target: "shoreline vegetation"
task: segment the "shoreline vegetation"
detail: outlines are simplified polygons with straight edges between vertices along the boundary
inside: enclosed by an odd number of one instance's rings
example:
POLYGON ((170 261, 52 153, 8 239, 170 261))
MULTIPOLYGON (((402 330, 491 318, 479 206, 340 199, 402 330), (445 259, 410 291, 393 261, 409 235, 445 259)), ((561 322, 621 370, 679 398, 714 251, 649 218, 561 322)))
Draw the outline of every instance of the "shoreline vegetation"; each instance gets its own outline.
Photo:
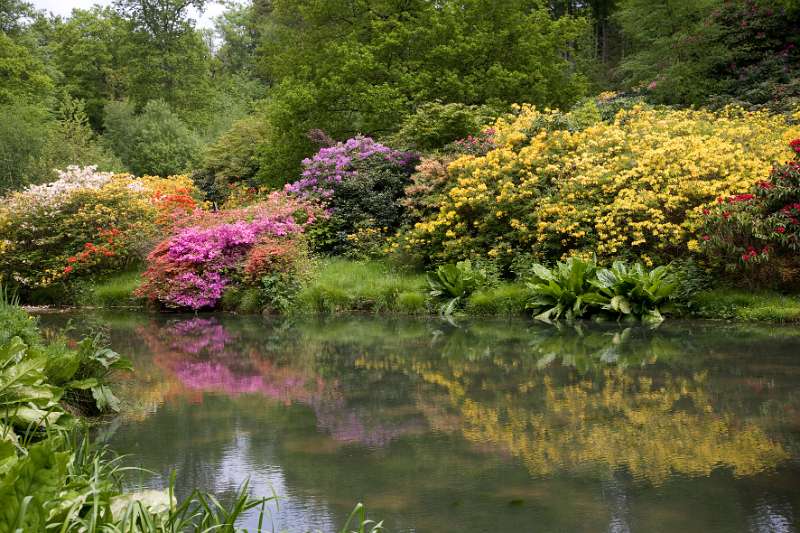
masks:
MULTIPOLYGON (((440 312, 430 295, 427 282, 423 275, 394 272, 388 277, 384 273, 392 267, 376 261, 356 261, 340 259, 320 260, 319 271, 300 290, 297 300, 283 313, 290 316, 319 314, 323 315, 357 313, 362 314, 386 314, 416 316, 435 316, 440 312)), ((800 323, 800 295, 772 291, 729 288, 716 288, 711 290, 697 292, 685 306, 673 312, 670 316, 681 319, 703 319, 750 322, 756 321, 800 323)), ((149 311, 146 301, 133 295, 139 281, 140 272, 132 271, 99 281, 84 288, 75 305, 35 305, 23 306, 27 311, 38 312, 57 311, 61 309, 123 309, 149 311)), ((460 314, 477 317, 528 317, 531 313, 526 307, 530 294, 528 287, 521 282, 499 282, 493 286, 477 290, 467 298, 460 314)), ((261 309, 241 308, 238 299, 230 298, 220 311, 235 314, 259 314, 261 309)), ((149 312, 160 312, 151 308, 149 312)))
POLYGON ((799 321, 800 267, 800 111, 793 117, 729 106, 719 111, 662 108, 612 94, 585 100, 565 113, 519 105, 470 136, 428 153, 397 149, 362 135, 330 143, 302 162, 301 176, 279 188, 231 186, 224 202, 216 205, 189 175, 158 177, 99 172, 93 167, 70 167, 55 181, 9 193, 0 207, 0 280, 27 304, 64 304, 101 307, 142 305, 159 311, 225 311, 293 315, 353 312, 490 316, 527 315, 547 322, 578 319, 657 322, 671 316, 749 320, 799 321), (623 107, 604 115, 612 101, 623 107))

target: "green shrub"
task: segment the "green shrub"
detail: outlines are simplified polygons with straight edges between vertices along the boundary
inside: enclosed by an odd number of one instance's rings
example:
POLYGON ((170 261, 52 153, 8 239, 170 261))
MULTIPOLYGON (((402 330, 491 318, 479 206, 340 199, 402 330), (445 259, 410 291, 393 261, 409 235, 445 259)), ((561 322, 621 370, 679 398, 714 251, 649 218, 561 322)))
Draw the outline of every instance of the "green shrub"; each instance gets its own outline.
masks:
POLYGON ((455 141, 479 134, 482 128, 496 119, 499 114, 485 106, 468 105, 457 103, 428 102, 419 106, 414 113, 405 118, 397 133, 391 136, 389 142, 395 145, 426 152, 442 148, 455 141))
POLYGON ((559 262, 551 269, 539 264, 533 266, 534 276, 528 284, 532 296, 527 306, 534 311, 536 318, 546 320, 565 318, 569 320, 576 318, 581 318, 588 314, 592 306, 600 306, 604 304, 604 300, 598 293, 592 283, 596 278, 597 264, 592 260, 586 260, 576 257, 571 257, 564 262, 559 262))
POLYGON ((430 289, 430 296, 443 301, 440 307, 440 312, 447 315, 452 314, 463 301, 467 297, 475 291, 487 284, 487 273, 482 269, 474 267, 470 260, 466 260, 453 264, 440 265, 435 271, 427 273, 428 282, 430 289))
POLYGON ((627 265, 619 260, 609 268, 598 268, 594 260, 585 260, 574 256, 564 262, 559 262, 551 269, 538 264, 533 267, 534 274, 529 286, 532 296, 528 306, 537 313, 536 318, 543 320, 565 318, 569 320, 594 315, 598 317, 631 318, 652 321, 663 320, 660 311, 674 295, 677 285, 675 278, 666 267, 658 267, 649 271, 640 264, 627 265))
POLYGON ((262 303, 262 296, 260 288, 247 288, 241 291, 239 301, 237 306, 237 310, 242 313, 251 314, 260 312, 263 306, 262 303))
POLYGON ((654 321, 659 321, 663 319, 660 311, 673 296, 677 288, 676 278, 671 274, 668 268, 662 266, 648 271, 640 262, 630 266, 620 261, 615 261, 611 268, 597 270, 595 279, 590 282, 607 301, 603 305, 602 310, 618 317, 631 317, 654 321))

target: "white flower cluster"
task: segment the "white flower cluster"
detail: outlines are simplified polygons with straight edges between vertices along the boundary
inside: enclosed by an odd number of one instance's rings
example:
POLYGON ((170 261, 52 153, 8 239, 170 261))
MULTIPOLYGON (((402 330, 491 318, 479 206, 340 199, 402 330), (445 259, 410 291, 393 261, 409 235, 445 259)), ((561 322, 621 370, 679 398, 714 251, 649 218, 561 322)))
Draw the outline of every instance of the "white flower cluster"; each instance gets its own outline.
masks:
POLYGON ((17 199, 32 202, 36 205, 50 207, 55 207, 75 191, 83 189, 97 190, 105 186, 111 179, 114 173, 106 172, 97 172, 97 166, 80 167, 76 166, 69 166, 65 171, 58 171, 58 179, 51 183, 29 186, 17 196, 17 199))

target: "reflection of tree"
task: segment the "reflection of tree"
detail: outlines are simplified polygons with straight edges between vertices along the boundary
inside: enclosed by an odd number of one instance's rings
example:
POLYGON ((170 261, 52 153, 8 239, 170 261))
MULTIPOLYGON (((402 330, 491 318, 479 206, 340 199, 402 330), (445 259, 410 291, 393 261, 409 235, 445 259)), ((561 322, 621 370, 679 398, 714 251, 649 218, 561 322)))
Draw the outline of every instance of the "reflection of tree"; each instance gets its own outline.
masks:
MULTIPOLYGON (((561 328, 480 323, 461 328, 420 322, 361 320, 302 322, 293 326, 270 327, 240 320, 229 323, 211 317, 137 328, 164 378, 157 390, 202 402, 204 392, 213 392, 241 404, 241 393, 311 408, 317 428, 337 441, 384 447, 400 436, 419 433, 428 427, 462 436, 482 450, 504 451, 523 460, 531 473, 541 475, 575 469, 608 471, 624 467, 637 477, 659 484, 672 473, 703 477, 717 467, 729 467, 736 475, 747 476, 776 466, 793 446, 793 437, 783 434, 779 444, 775 428, 786 426, 779 420, 797 412, 795 396, 770 394, 762 378, 726 378, 728 369, 719 355, 764 343, 758 332, 719 329, 697 333, 697 326, 670 326, 656 330, 609 327, 561 328)), ((771 347, 797 346, 769 330, 771 347)))

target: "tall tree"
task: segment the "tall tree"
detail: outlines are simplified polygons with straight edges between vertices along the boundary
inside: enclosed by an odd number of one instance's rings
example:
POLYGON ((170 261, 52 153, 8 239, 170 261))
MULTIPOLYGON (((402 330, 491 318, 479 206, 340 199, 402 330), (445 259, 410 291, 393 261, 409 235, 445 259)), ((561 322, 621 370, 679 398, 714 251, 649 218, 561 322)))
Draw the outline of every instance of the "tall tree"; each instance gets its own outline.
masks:
POLYGON ((263 22, 258 66, 263 77, 278 83, 266 106, 274 140, 265 150, 263 171, 272 177, 291 176, 302 158, 312 147, 305 137, 305 131, 319 126, 338 138, 358 132, 380 135, 393 131, 416 106, 432 100, 470 104, 528 102, 544 105, 568 105, 584 92, 585 84, 571 59, 574 42, 586 27, 581 19, 567 15, 554 19, 549 8, 537 0, 442 0, 434 3, 426 0, 273 0, 263 22))
POLYGON ((115 5, 120 16, 129 23, 130 35, 123 52, 130 80, 128 96, 140 106, 151 100, 161 99, 180 112, 181 116, 197 126, 207 120, 207 103, 210 98, 210 51, 203 37, 195 28, 195 21, 190 18, 190 7, 201 10, 205 7, 205 0, 116 0, 115 5))

